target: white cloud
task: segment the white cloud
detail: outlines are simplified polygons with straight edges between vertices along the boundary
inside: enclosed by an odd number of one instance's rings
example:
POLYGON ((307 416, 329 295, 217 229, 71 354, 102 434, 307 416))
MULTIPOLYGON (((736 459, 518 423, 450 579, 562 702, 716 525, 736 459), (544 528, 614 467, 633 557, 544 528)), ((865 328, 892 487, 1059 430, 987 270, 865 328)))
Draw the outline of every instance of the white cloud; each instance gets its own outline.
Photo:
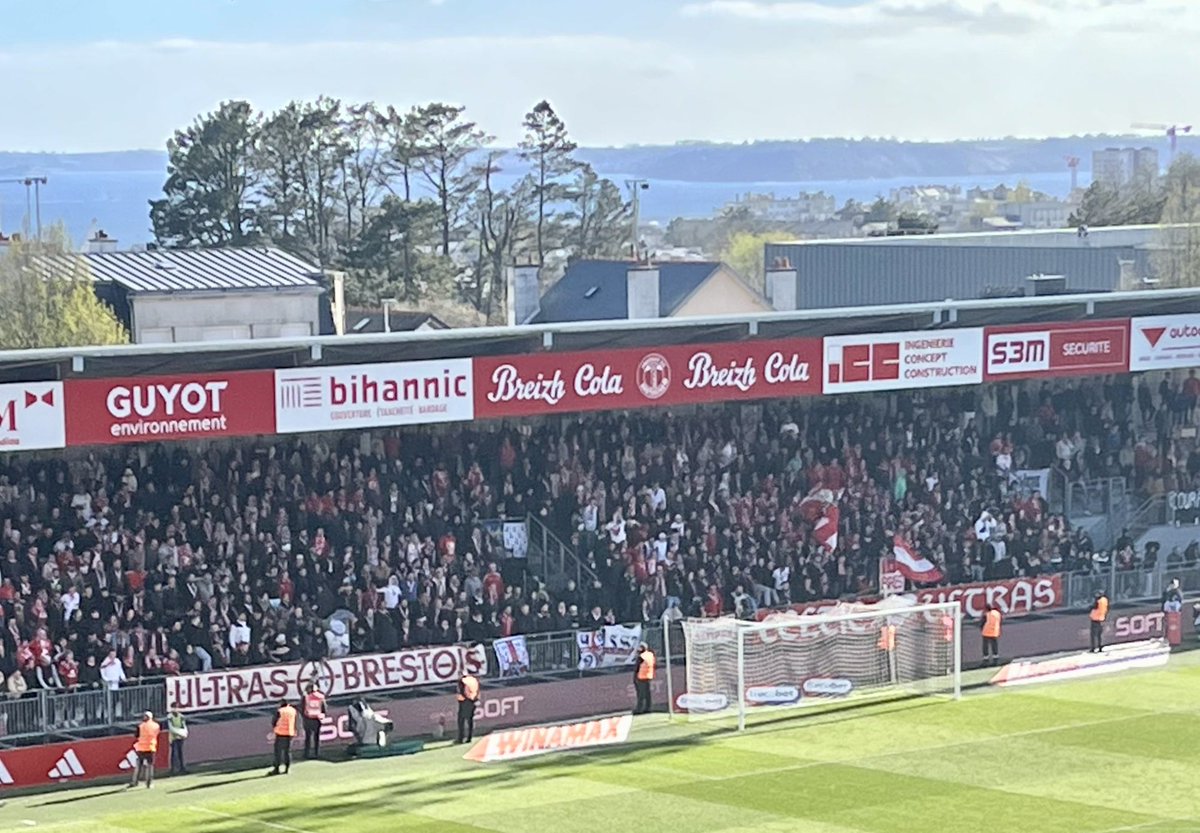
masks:
POLYGON ((1182 0, 1005 0, 869 0, 849 9, 819 3, 716 0, 687 6, 679 24, 642 37, 567 36, 493 37, 481 36, 362 42, 225 43, 184 39, 0 49, 0 70, 34 82, 6 87, 5 111, 22 116, 3 120, 0 150, 88 150, 162 146, 171 132, 224 99, 245 98, 263 110, 326 93, 350 101, 372 100, 401 108, 436 99, 465 104, 471 117, 505 144, 518 139, 522 114, 542 97, 552 100, 581 144, 669 143, 682 139, 739 140, 872 135, 915 139, 1121 131, 1134 122, 1189 121, 1198 115, 1180 106, 1179 85, 1200 73, 1200 50, 1191 49, 1200 3, 1189 0, 1166 25, 1165 9, 1182 0), (1009 22, 981 38, 977 29, 997 7, 1009 22))
POLYGON ((1165 30, 1200 21, 1197 4, 1171 0, 859 0, 851 5, 835 5, 815 0, 706 0, 685 4, 680 11, 685 17, 730 19, 758 23, 799 25, 897 37, 922 29, 960 29, 975 35, 1015 35, 1052 28, 1062 33, 1078 30, 1157 27, 1165 30))

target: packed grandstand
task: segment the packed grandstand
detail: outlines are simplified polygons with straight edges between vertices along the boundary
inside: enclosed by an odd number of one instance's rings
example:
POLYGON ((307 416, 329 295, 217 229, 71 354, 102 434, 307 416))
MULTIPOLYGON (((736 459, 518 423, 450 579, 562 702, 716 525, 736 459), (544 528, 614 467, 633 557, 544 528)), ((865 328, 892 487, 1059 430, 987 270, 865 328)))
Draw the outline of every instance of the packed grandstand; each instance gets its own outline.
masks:
POLYGON ((759 608, 874 592, 879 562, 899 534, 955 583, 1059 572, 1134 568, 1146 557, 1123 535, 1112 551, 1099 551, 1020 472, 1052 470, 1060 482, 1121 476, 1142 495, 1191 487, 1200 475, 1200 455, 1176 448, 1173 428, 1194 423, 1200 387, 1194 374, 1155 377, 1110 376, 648 411, 596 413, 578 417, 183 443, 112 446, 63 453, 10 455, 0 461, 0 673, 11 696, 38 689, 109 688, 161 676, 397 650, 402 647, 483 642, 494 638, 690 616, 753 615, 759 608), (547 584, 507 551, 494 522, 531 515, 576 551, 584 580, 547 584), (834 540, 814 531, 836 506, 834 540))

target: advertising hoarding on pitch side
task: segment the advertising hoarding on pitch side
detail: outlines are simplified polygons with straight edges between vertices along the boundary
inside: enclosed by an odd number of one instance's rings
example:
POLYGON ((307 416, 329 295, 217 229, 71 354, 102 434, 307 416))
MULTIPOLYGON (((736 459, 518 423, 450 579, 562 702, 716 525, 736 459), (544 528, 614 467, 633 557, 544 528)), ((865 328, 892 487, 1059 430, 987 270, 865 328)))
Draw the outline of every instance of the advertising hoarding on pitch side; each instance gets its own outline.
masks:
POLYGON ((820 341, 814 338, 570 353, 544 353, 514 356, 475 358, 475 413, 478 418, 510 417, 598 410, 674 406, 700 403, 818 395, 820 391, 820 341))
POLYGON ((279 434, 469 421, 474 418, 472 358, 284 369, 274 371, 276 421, 279 434))
POLYGON ((237 372, 120 379, 72 380, 65 383, 67 444, 73 446, 275 434, 273 379, 272 371, 237 372))
POLYGON ((851 393, 978 384, 983 380, 983 328, 963 328, 955 329, 857 335, 826 336, 824 340, 823 393, 828 394, 851 393))
POLYGON ((1126 372, 1129 364, 1129 321, 1123 320, 985 328, 985 378, 989 380, 1021 379, 1042 376, 1097 375, 1126 372))

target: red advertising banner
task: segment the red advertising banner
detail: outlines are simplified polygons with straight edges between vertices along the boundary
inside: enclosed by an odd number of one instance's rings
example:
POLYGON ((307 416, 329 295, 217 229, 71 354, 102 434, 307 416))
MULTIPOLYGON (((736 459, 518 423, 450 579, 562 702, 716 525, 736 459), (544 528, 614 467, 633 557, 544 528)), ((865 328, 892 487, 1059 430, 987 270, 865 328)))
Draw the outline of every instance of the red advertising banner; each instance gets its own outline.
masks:
POLYGON ((467 671, 483 677, 487 671, 486 648, 456 645, 405 650, 392 653, 360 655, 320 661, 248 668, 168 677, 165 683, 168 707, 190 712, 271 704, 283 698, 298 702, 310 682, 316 683, 327 696, 332 696, 455 682, 467 671))
POLYGON ((820 395, 821 342, 813 338, 571 353, 546 353, 501 357, 476 357, 474 361, 475 418, 493 418, 603 410, 820 395))
MULTIPOLYGON (((1030 613, 1047 611, 1062 606, 1065 598, 1060 573, 1038 577, 1027 577, 1005 580, 920 589, 914 592, 918 604, 959 601, 966 617, 981 618, 988 604, 996 604, 1006 617, 1022 616, 1030 613)), ((839 603, 836 599, 789 605, 786 609, 804 615, 829 614, 839 603)), ((757 621, 765 620, 774 610, 761 608, 756 614, 757 621)))
POLYGON ((1127 320, 985 328, 985 378, 989 380, 1004 380, 1046 376, 1122 373, 1128 369, 1130 354, 1130 326, 1127 320))
POLYGON ((65 382, 66 420, 67 446, 147 442, 165 440, 274 434, 276 430, 274 386, 274 374, 269 370, 226 373, 96 380, 74 380, 65 382))
POLYGON ((1065 601, 1061 574, 1039 577, 1029 577, 917 590, 916 595, 919 604, 959 600, 965 616, 972 618, 981 618, 989 605, 996 604, 1005 617, 1016 617, 1061 607, 1065 601))
MULTIPOLYGON (((87 781, 96 779, 119 777, 130 778, 137 759, 133 749, 133 738, 131 734, 104 738, 21 748, 10 750, 0 750, 0 788, 9 787, 16 789, 87 781)), ((155 758, 155 769, 167 768, 169 756, 169 746, 165 731, 160 737, 155 758)))

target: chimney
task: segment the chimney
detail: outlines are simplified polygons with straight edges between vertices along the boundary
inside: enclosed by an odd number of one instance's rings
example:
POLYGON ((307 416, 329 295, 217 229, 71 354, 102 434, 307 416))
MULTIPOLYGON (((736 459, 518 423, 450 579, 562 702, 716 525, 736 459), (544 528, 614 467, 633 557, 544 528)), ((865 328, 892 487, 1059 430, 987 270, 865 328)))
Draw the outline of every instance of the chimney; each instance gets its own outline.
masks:
POLYGON ((1026 296, 1036 297, 1066 294, 1066 275, 1049 275, 1037 274, 1028 276, 1026 286, 1026 296))
POLYGON ((1136 272, 1136 260, 1119 259, 1119 264, 1120 274, 1119 289, 1126 290, 1132 290, 1142 288, 1139 284, 1136 272))
POLYGON ((765 286, 767 298, 771 301, 773 308, 778 311, 795 311, 798 307, 798 273, 787 258, 775 258, 766 271, 766 276, 765 286))
POLYGON ((118 241, 114 238, 109 237, 102 229, 96 231, 87 241, 85 247, 85 253, 108 253, 117 251, 118 241))
POLYGON ((657 266, 638 264, 630 267, 627 273, 627 319, 648 319, 660 317, 660 274, 657 266))
POLYGON ((526 324, 540 312, 540 265, 531 263, 515 264, 507 268, 507 325, 518 326, 526 324))
POLYGON ((342 271, 326 271, 332 286, 331 309, 335 333, 340 336, 345 335, 347 314, 345 302, 345 283, 346 273, 342 271))

